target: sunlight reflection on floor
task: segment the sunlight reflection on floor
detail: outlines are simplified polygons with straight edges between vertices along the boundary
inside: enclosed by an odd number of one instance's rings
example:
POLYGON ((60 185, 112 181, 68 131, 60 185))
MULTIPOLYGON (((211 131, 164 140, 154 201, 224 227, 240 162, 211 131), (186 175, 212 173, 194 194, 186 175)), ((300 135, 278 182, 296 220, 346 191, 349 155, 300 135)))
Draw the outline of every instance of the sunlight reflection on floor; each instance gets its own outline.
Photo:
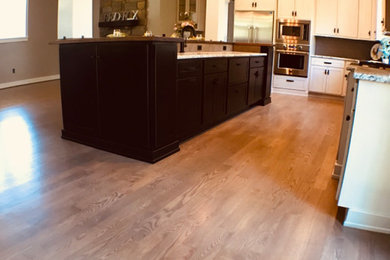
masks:
POLYGON ((22 109, 18 108, 18 109, 13 108, 13 109, 0 113, 0 192, 25 184, 32 180, 34 178, 33 173, 33 157, 34 149, 30 123, 27 113, 22 109))

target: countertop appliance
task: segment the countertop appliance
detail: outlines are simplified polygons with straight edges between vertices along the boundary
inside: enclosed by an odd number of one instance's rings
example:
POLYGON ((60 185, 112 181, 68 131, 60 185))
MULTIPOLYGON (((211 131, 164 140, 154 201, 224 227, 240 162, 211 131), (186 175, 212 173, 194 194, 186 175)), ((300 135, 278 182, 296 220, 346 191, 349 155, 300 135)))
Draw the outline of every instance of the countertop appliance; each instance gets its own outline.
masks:
POLYGON ((308 75, 308 68, 310 52, 310 21, 304 20, 291 20, 277 19, 277 26, 275 52, 274 73, 280 75, 307 77, 308 75))
POLYGON ((234 25, 233 38, 234 42, 253 43, 273 43, 273 30, 274 16, 274 12, 270 11, 235 11, 234 18, 234 25))

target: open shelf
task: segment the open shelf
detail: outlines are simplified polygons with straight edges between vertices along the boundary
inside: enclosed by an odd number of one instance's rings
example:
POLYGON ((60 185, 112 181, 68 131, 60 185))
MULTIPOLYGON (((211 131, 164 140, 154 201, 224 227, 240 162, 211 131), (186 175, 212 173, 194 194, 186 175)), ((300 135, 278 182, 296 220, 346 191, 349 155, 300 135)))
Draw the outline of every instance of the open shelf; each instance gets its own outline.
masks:
POLYGON ((119 28, 122 27, 130 27, 135 26, 139 24, 139 20, 123 20, 125 21, 121 21, 103 22, 99 22, 99 27, 119 28))

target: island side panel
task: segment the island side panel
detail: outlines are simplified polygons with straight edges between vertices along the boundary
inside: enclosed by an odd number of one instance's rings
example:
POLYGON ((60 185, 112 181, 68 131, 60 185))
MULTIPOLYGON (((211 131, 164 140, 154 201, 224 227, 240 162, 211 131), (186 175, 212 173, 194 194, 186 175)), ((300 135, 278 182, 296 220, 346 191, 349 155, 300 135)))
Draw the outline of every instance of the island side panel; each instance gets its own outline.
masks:
POLYGON ((176 82, 177 74, 176 68, 177 64, 177 48, 176 44, 159 42, 161 43, 154 43, 150 45, 150 83, 150 110, 152 121, 151 120, 152 145, 156 151, 154 156, 161 157, 161 151, 164 155, 167 152, 171 153, 179 150, 179 143, 176 130, 177 126, 177 98, 176 94, 177 88, 176 82))
POLYGON ((96 62, 96 45, 92 43, 90 44, 69 44, 60 46, 60 74, 63 126, 66 131, 70 133, 77 133, 97 137, 100 133, 99 129, 98 110, 98 92, 97 85, 96 62))

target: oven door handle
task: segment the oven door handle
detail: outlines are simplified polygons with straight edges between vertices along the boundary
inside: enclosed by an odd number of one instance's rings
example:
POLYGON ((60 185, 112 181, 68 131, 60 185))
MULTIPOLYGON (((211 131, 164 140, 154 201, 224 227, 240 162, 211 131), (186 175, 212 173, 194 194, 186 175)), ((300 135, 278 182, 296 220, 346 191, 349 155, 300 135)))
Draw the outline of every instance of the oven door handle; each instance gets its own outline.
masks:
POLYGON ((276 50, 276 52, 278 52, 288 54, 294 54, 292 55, 297 54, 301 54, 309 56, 309 52, 300 51, 296 51, 280 50, 276 50))

